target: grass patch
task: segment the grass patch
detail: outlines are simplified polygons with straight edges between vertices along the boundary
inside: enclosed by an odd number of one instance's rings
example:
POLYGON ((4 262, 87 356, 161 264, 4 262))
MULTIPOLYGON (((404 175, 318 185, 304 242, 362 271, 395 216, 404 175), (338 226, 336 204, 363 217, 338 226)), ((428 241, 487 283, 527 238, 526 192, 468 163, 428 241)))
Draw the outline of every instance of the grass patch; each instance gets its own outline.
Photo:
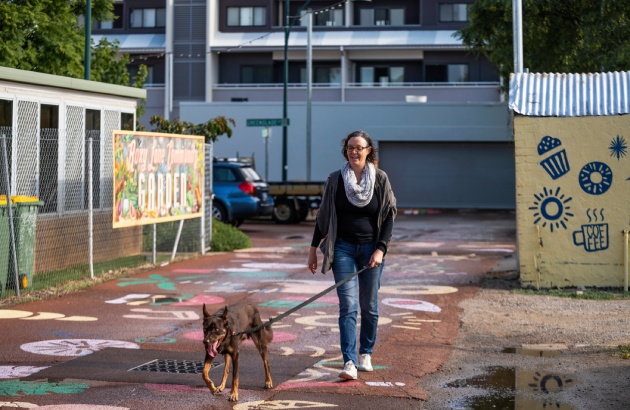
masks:
MULTIPOLYGON (((94 263, 94 279, 90 278, 89 264, 85 263, 74 265, 65 269, 38 273, 32 277, 29 287, 21 290, 19 299, 14 289, 5 289, 0 298, 0 306, 13 306, 25 302, 59 296, 92 286, 110 280, 135 274, 144 267, 148 269, 154 267, 151 260, 142 254, 94 263)), ((213 220, 212 231, 211 252, 224 252, 251 247, 252 243, 249 237, 233 226, 213 220)), ((180 222, 159 224, 156 226, 157 232, 157 252, 157 264, 170 260, 172 249, 180 222)), ((178 254, 189 253, 200 255, 200 218, 185 221, 178 248, 178 254)), ((152 252, 153 231, 152 226, 145 226, 143 232, 143 250, 147 253, 152 252)))
MULTIPOLYGON (((94 279, 90 279, 89 264, 78 264, 65 269, 43 272, 34 276, 28 288, 20 290, 20 297, 18 298, 14 289, 6 289, 3 294, 3 299, 0 299, 0 306, 11 306, 30 301, 43 299, 52 296, 58 296, 93 286, 100 283, 119 277, 127 276, 134 273, 143 266, 154 267, 143 254, 94 263, 94 279)), ((157 259, 158 264, 164 261, 170 260, 170 255, 158 254, 157 259)))
POLYGON ((512 291, 514 294, 544 296, 552 296, 588 300, 623 300, 630 299, 630 292, 625 292, 621 290, 612 290, 588 289, 584 290, 574 289, 543 289, 539 290, 527 289, 516 289, 512 291))
POLYGON ((615 353, 613 353, 613 357, 618 357, 625 360, 630 359, 630 345, 620 345, 615 353))
MULTIPOLYGON (((33 281, 32 290, 41 290, 47 288, 51 285, 60 285, 60 279, 65 282, 85 279, 90 277, 89 264, 85 263, 72 266, 66 269, 44 272, 37 274, 33 281)), ((114 260, 94 263, 94 276, 97 277, 109 272, 110 271, 116 271, 125 268, 133 268, 147 263, 145 255, 136 255, 116 259, 114 260)))

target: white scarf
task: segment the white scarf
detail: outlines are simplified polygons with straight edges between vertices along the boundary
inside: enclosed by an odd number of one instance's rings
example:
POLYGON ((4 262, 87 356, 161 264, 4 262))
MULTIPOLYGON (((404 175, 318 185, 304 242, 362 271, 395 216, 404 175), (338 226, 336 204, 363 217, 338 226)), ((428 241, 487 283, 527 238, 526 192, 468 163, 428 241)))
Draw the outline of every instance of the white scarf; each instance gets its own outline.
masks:
POLYGON ((350 166, 348 162, 345 162, 341 169, 341 173, 344 183, 346 195, 350 203, 358 207, 364 207, 371 201, 374 191, 376 175, 375 167, 371 162, 367 162, 362 175, 360 184, 357 183, 356 175, 350 166))

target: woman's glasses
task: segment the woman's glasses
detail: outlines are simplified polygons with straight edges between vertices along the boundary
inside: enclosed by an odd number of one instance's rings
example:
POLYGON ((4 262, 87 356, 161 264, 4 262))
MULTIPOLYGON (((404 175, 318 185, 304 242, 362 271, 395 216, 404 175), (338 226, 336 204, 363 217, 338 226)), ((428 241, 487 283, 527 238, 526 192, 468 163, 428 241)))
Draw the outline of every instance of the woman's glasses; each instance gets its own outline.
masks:
POLYGON ((370 148, 369 146, 364 147, 362 146, 346 146, 345 149, 346 152, 351 152, 355 151, 359 153, 360 153, 364 150, 370 148))

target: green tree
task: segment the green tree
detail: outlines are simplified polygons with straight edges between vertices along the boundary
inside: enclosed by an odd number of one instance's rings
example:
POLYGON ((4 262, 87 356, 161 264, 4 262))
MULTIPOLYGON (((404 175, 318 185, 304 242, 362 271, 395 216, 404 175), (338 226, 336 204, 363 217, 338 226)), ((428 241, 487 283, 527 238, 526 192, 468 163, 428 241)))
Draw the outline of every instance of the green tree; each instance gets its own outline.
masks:
MULTIPOLYGON (((523 66, 531 72, 552 73, 556 72, 575 73, 618 71, 630 69, 630 1, 602 0, 598 1, 586 0, 525 0, 522 9, 523 66)), ((514 64, 513 45, 512 0, 475 0, 470 9, 470 24, 456 33, 460 39, 476 53, 485 56, 497 66, 506 86, 514 64)))
MULTIPOLYGON (((24 70, 78 78, 83 78, 83 64, 84 34, 82 25, 78 24, 77 16, 84 14, 86 0, 0 0, 0 65, 24 70)), ((112 20, 113 0, 93 0, 92 16, 94 20, 112 20)))
MULTIPOLYGON (((86 0, 0 0, 0 66, 75 78, 84 78, 84 63, 85 29, 83 24, 79 24, 79 16, 84 15, 86 0)), ((131 84, 127 68, 129 57, 119 53, 118 44, 103 40, 92 48, 91 80, 126 86, 131 84)), ((92 0, 92 21, 109 21, 113 19, 113 0, 92 0)), ((145 78, 141 78, 142 85, 145 78)))
MULTIPOLYGON (((84 78, 85 26, 79 23, 79 17, 85 14, 86 0, 0 0, 0 66, 75 78, 84 78)), ((146 66, 141 66, 136 77, 130 79, 127 67, 130 61, 128 55, 120 53, 119 44, 102 39, 97 45, 92 42, 90 80, 114 84, 142 88, 147 75, 146 66)), ((113 19, 113 0, 91 0, 92 21, 109 21, 113 19)), ((141 99, 136 113, 138 118, 143 115, 145 102, 141 99)))
POLYGON ((233 119, 220 116, 200 124, 194 124, 189 122, 181 121, 177 118, 172 121, 167 120, 160 116, 152 116, 149 123, 154 126, 153 131, 173 134, 194 135, 205 136, 205 143, 215 142, 220 135, 226 134, 229 139, 232 135, 232 129, 229 125, 237 126, 233 119))

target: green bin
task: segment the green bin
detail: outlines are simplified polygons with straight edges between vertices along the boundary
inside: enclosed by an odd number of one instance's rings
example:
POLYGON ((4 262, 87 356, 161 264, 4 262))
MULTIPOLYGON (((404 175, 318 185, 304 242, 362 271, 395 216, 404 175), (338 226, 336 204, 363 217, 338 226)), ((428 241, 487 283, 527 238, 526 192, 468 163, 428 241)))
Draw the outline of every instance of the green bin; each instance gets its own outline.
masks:
POLYGON ((6 204, 6 199, 3 204, 0 199, 0 297, 2 297, 7 287, 7 283, 9 267, 9 260, 10 256, 9 252, 10 246, 10 237, 8 213, 8 208, 6 204))
MULTIPOLYGON (((43 206, 43 202, 34 197, 12 196, 12 210, 15 222, 14 226, 15 230, 16 246, 16 255, 18 262, 19 272, 18 276, 20 289, 25 288, 31 285, 34 265, 37 214, 40 207, 43 206)), ((12 268, 9 277, 10 288, 14 288, 14 275, 12 268)))

